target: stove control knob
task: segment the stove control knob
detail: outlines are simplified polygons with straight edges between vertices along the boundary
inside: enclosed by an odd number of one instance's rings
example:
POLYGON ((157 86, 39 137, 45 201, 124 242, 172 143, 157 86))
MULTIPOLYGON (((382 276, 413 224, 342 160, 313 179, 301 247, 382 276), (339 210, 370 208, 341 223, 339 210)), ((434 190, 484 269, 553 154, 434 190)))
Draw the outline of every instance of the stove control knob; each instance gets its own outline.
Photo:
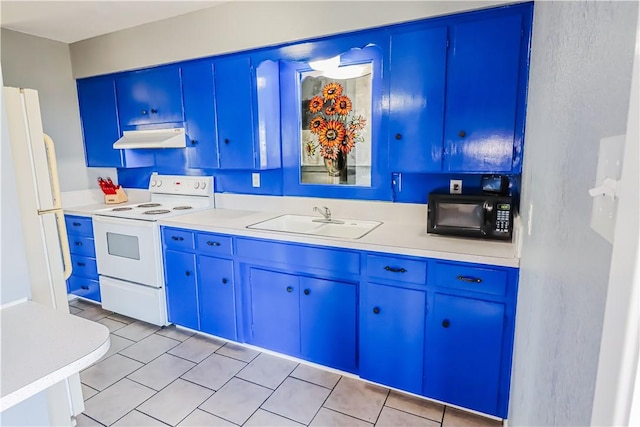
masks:
POLYGON ((200 187, 200 183, 199 182, 195 182, 193 186, 195 188, 193 189, 198 189, 200 187))
POLYGON ((162 186, 163 182, 162 180, 157 180, 156 182, 156 186, 158 187, 162 186))
POLYGON ((204 180, 201 184, 201 188, 204 189, 206 188, 207 184, 204 180))
POLYGON ((155 180, 151 180, 150 186, 153 187, 157 186, 156 185, 156 180, 154 179, 155 180))

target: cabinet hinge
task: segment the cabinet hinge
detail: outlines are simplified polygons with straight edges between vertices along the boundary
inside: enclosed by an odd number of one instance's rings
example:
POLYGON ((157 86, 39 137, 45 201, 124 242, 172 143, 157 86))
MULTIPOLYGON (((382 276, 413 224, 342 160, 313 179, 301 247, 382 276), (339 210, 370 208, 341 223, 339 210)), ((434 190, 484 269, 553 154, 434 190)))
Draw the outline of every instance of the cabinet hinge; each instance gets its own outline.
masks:
POLYGON ((450 42, 448 38, 446 40, 446 47, 448 50, 450 43, 450 42))

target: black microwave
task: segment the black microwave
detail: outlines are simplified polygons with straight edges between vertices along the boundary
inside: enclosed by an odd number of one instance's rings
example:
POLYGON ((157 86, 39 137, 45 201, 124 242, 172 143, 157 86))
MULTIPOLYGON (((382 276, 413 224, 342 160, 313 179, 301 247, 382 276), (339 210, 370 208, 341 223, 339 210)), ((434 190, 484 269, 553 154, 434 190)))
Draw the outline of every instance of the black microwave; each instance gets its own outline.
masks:
POLYGON ((513 202, 511 197, 491 194, 463 195, 431 193, 428 200, 427 232, 435 234, 503 240, 509 240, 512 236, 513 212, 513 202))

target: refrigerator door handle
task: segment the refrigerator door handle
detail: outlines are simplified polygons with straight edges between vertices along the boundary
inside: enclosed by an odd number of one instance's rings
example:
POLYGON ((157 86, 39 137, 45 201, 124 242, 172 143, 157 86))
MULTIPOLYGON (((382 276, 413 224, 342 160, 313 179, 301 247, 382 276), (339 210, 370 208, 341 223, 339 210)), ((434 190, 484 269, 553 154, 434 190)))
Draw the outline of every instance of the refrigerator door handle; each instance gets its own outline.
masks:
POLYGON ((48 167, 49 171, 51 187, 53 199, 53 208, 48 210, 38 210, 39 215, 50 213, 54 213, 56 218, 58 235, 62 253, 64 271, 62 272, 66 281, 72 273, 72 264, 70 255, 70 251, 66 226, 61 205, 61 196, 58 176, 57 163, 55 153, 55 146, 53 141, 47 134, 43 134, 48 167))
POLYGON ((72 272, 72 264, 68 239, 65 220, 63 211, 60 209, 54 212, 56 217, 57 227, 61 248, 63 261, 63 271, 64 279, 67 280, 71 276, 72 272))
POLYGON ((62 209, 61 202, 61 197, 58 174, 57 163, 55 153, 55 146, 53 141, 47 134, 43 134, 44 138, 45 149, 50 179, 50 184, 52 192, 53 201, 53 208, 46 210, 40 210, 39 213, 42 214, 56 210, 62 209))

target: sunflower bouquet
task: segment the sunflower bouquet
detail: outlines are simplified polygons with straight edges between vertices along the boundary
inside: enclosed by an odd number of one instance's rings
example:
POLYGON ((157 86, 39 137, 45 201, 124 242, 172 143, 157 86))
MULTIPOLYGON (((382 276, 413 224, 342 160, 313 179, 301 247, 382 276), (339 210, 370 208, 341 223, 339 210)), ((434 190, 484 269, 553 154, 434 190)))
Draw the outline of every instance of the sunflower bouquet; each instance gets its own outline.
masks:
POLYGON ((312 140, 306 143, 305 148, 307 156, 315 156, 316 150, 320 149, 320 156, 327 160, 337 160, 339 156, 346 158, 356 144, 364 140, 360 133, 366 124, 366 118, 360 115, 356 116, 352 110, 352 102, 350 98, 343 94, 343 86, 335 82, 329 82, 322 88, 322 96, 314 96, 309 102, 309 110, 312 114, 308 126, 312 134, 312 140))

